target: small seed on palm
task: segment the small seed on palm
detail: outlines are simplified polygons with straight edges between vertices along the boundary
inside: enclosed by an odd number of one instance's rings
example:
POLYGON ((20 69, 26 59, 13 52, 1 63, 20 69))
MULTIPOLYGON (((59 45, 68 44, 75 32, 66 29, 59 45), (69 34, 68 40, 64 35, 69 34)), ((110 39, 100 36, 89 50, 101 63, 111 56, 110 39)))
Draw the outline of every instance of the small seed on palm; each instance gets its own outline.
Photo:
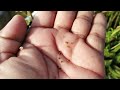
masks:
POLYGON ((23 49, 22 45, 19 49, 22 50, 23 50, 23 49))

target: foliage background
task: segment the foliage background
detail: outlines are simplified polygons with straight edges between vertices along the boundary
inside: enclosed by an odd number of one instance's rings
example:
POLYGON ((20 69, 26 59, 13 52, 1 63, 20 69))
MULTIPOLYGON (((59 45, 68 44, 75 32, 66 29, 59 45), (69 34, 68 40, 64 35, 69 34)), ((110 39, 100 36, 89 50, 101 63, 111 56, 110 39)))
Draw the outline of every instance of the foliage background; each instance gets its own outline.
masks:
MULTIPOLYGON (((120 11, 95 11, 95 13, 97 13, 101 12, 106 16, 108 24, 107 23, 106 36, 105 44, 104 53, 104 58, 106 73, 106 79, 120 79, 120 11)), ((33 11, 0 11, 0 28, 1 30, 14 15, 18 14, 22 15, 25 19, 28 26, 28 28, 29 28, 33 18, 32 19, 32 15, 31 15, 33 11)))

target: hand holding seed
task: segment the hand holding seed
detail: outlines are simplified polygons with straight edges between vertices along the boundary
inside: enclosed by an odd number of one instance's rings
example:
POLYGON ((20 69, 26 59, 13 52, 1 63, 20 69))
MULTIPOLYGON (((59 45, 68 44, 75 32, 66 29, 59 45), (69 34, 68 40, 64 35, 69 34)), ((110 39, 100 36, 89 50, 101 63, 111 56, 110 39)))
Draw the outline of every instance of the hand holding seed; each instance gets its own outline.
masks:
POLYGON ((104 40, 105 38, 106 20, 103 14, 99 12, 96 16, 92 11, 77 11, 79 12, 73 11, 36 11, 34 15, 34 17, 30 31, 26 37, 26 30, 27 26, 23 17, 18 15, 14 16, 12 20, 1 30, 0 35, 0 63, 1 61, 0 68, 0 78, 8 78, 37 79, 99 79, 104 78, 105 75, 103 50, 105 42, 104 40), (24 44, 21 46, 22 42, 24 44))

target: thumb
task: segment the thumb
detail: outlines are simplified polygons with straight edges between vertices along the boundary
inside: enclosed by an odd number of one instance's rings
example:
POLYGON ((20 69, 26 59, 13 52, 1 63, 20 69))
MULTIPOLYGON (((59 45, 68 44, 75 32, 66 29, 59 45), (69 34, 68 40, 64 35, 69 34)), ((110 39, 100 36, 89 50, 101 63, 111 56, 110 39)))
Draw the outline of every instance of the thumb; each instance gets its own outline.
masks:
POLYGON ((23 17, 19 15, 15 15, 9 22, 0 32, 0 62, 1 62, 11 57, 12 56, 14 56, 17 52, 21 44, 21 43, 23 40, 25 36, 27 27, 26 23, 23 17))

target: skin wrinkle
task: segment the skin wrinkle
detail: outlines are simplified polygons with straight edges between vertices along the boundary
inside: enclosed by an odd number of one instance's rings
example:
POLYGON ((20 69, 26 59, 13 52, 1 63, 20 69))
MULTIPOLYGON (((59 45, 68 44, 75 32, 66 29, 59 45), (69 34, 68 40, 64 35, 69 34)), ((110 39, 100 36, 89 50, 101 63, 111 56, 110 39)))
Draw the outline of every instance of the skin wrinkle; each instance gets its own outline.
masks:
MULTIPOLYGON (((103 76, 96 72, 92 70, 85 68, 81 66, 78 67, 80 67, 93 73, 97 75, 102 78, 103 78, 103 76)), ((75 66, 77 66, 76 64, 75 66)))
MULTIPOLYGON (((1 53, 2 54, 7 54, 5 55, 10 54, 12 54, 9 56, 16 56, 16 52, 20 51, 19 50, 19 49, 15 52, 10 51, 12 52, 8 51, 2 51, 0 48, 0 61, 5 61, 3 60, 2 59, 1 53)), ((16 41, 13 39, 11 39, 3 37, 0 36, 1 39, 9 40, 17 43, 20 44, 20 42, 16 41)), ((6 57, 7 57, 7 56, 6 55, 6 57)))
MULTIPOLYGON (((26 41, 26 44, 30 44, 31 45, 39 51, 40 54, 42 52, 38 50, 40 49, 38 48, 33 44, 29 41, 26 41)), ((24 46, 23 48, 25 49, 24 46)), ((19 52, 18 51, 18 53, 19 53, 19 52)))
POLYGON ((15 55, 15 53, 11 52, 1 52, 0 50, 0 54, 7 53, 15 55))
POLYGON ((19 43, 22 43, 20 41, 16 39, 12 39, 8 37, 5 37, 0 35, 0 39, 1 38, 9 40, 15 41, 19 43))
MULTIPOLYGON (((48 62, 45 63, 48 65, 47 69, 48 67, 48 72, 49 74, 47 75, 50 75, 50 73, 49 69, 53 67, 49 67, 48 63, 52 62, 55 66, 56 68, 57 70, 58 68, 57 73, 58 74, 54 76, 54 79, 57 79, 58 77, 59 69, 57 66, 55 62, 52 61, 54 60, 51 60, 48 62)), ((45 56, 45 60, 48 61, 48 59, 50 59, 46 54, 45 56)), ((51 79, 50 76, 49 79, 51 79)), ((52 71, 51 70, 51 72, 52 72, 52 71)))
POLYGON ((3 58, 2 60, 2 54, 8 55, 12 57, 16 57, 16 54, 5 52, 4 53, 0 53, 1 59, 0 57, 0 62, 6 61, 5 60, 11 58, 9 57, 5 56, 8 57, 4 60, 3 58))
POLYGON ((106 30, 106 25, 102 23, 94 22, 93 21, 93 25, 100 25, 104 27, 106 30))
POLYGON ((86 16, 79 16, 75 19, 81 19, 85 21, 89 22, 89 24, 92 24, 92 19, 86 16))
MULTIPOLYGON (((86 40, 79 38, 79 41, 78 39, 75 45, 75 47, 77 43, 81 40, 85 43, 91 48, 97 52, 98 54, 99 52, 99 55, 103 56, 104 54, 100 52, 91 46, 89 45, 90 44, 84 41, 86 40)), ((74 50, 74 46, 73 49, 71 50, 74 50)), ((73 53, 73 52, 72 51, 72 53, 73 53)))
POLYGON ((51 78, 49 76, 49 72, 48 67, 45 56, 44 57, 43 53, 40 53, 43 55, 43 59, 44 59, 47 70, 48 78, 51 78))
MULTIPOLYGON (((103 54, 104 51, 101 52, 90 45, 86 39, 86 42, 85 43, 91 48, 96 51, 98 52, 96 53, 98 53, 103 56, 104 56, 104 52, 103 54)), ((101 37, 101 39, 102 39, 102 38, 101 37)))
MULTIPOLYGON (((96 72, 87 68, 83 67, 79 65, 74 64, 76 65, 76 66, 84 68, 90 71, 94 72, 100 76, 103 77, 105 77, 96 72)), ((102 55, 100 52, 98 53, 101 55, 102 55)), ((92 47, 91 46, 91 48, 92 48, 92 47)), ((93 47, 93 49, 94 49, 94 48, 93 47)), ((95 49, 95 51, 96 51, 96 50, 95 49)), ((98 51, 97 50, 97 52, 98 52, 98 51)), ((72 62, 71 61, 71 63, 72 63, 72 62)))
MULTIPOLYGON (((55 40, 56 41, 55 36, 56 37, 54 33, 53 32, 51 33, 54 39, 54 42, 55 40)), ((62 52, 60 50, 57 56, 62 54, 62 52)), ((55 47, 56 45, 57 50, 59 50, 57 47, 57 46, 56 42, 55 41, 55 47)), ((56 62, 59 62, 57 60, 56 58, 56 62)), ((66 74, 64 71, 62 72, 66 74)), ((60 59, 60 57, 57 58, 60 59)), ((60 66, 59 68, 61 69, 60 66)), ((68 75, 67 76, 70 78, 68 75)), ((59 73, 59 69, 58 72, 59 73)), ((58 75, 59 78, 59 74, 58 75)), ((63 35, 63 37, 64 37, 64 36, 63 35)))
POLYGON ((4 37, 0 36, 0 38, 7 40, 5 39, 10 40, 11 40, 15 42, 17 42, 21 44, 21 42, 17 41, 17 40, 4 37))
MULTIPOLYGON (((34 48, 40 53, 43 55, 42 51, 39 51, 36 46, 32 45, 34 44, 26 43, 31 45, 33 46, 28 48, 34 48)), ((42 56, 43 59, 46 66, 46 68, 48 68, 46 62, 45 58, 42 56)), ((22 59, 22 55, 19 55, 17 56, 25 61, 28 61, 26 60, 23 58, 22 59)), ((40 71, 38 70, 40 69, 36 68, 37 70, 35 71, 40 71)), ((48 76, 48 72, 47 70, 47 74, 48 76)), ((26 49, 25 47, 24 49, 26 49)), ((23 63, 24 63, 24 62, 23 61, 23 63)), ((27 63, 26 62, 26 64, 27 64, 27 63)), ((28 63, 28 65, 29 65, 29 64, 28 63)), ((31 64, 31 66, 32 66, 32 65, 31 64)), ((33 68, 34 68, 34 67, 33 66, 33 68)), ((41 72, 39 72, 39 73, 40 73, 41 72)))
MULTIPOLYGON (((18 42, 16 43, 21 44, 19 41, 12 39, 0 36, 0 38, 7 40, 12 40, 14 42, 18 42)), ((4 51, 1 51, 1 49, 0 49, 0 53, 9 53, 9 54, 13 54, 13 56, 16 56, 16 52, 12 52, 6 51, 8 52, 4 51)), ((1 54, 0 55, 0 61, 2 57, 1 54)), ((19 49, 18 48, 18 50, 19 50, 19 49)))
POLYGON ((67 31, 71 30, 70 29, 66 27, 58 26, 57 24, 57 29, 55 28, 53 29, 59 30, 63 30, 63 29, 67 31))
MULTIPOLYGON (((19 64, 22 64, 20 66, 24 65, 23 66, 29 67, 29 69, 33 70, 36 74, 37 75, 37 73, 39 73, 39 69, 38 69, 32 66, 33 66, 28 64, 29 64, 22 61, 26 61, 27 60, 21 57, 18 57, 19 59, 22 59, 22 60, 18 60, 18 59, 17 60, 14 60, 14 63, 19 65, 19 64), (15 63, 16 61, 17 63, 15 63)), ((11 60, 12 58, 9 58, 8 60, 11 60)), ((15 59, 13 58, 13 59, 15 59)))
MULTIPOLYGON (((100 77, 103 78, 104 76, 100 75, 100 74, 94 71, 87 68, 85 68, 79 65, 79 66, 74 64, 75 65, 75 67, 82 68, 82 69, 89 71, 97 75, 100 77)), ((59 57, 64 57, 64 55, 63 54, 59 54, 59 56, 58 56, 58 60, 60 60, 61 63, 64 63, 64 60, 61 60, 62 58, 59 57), (63 55, 63 56, 60 55, 63 55), (59 58, 60 58, 60 59, 59 58)), ((70 60, 66 59, 68 63, 72 63, 73 64, 72 62, 70 62, 70 60)))
MULTIPOLYGON (((24 59, 22 60, 17 60, 16 62, 23 64, 26 64, 24 65, 30 67, 34 69, 35 68, 27 63, 25 63, 20 61, 25 61, 27 60, 21 57, 23 56, 20 57, 19 55, 19 59, 24 59)), ((36 72, 38 71, 36 70, 35 70, 36 72)), ((36 69, 37 69, 37 68, 36 67, 36 69)), ((39 70, 39 69, 38 68, 38 70, 39 70)))
MULTIPOLYGON (((36 45, 32 44, 30 40, 28 39, 27 38, 26 42, 33 45, 35 47, 39 50, 43 51, 44 52, 42 49, 44 47, 52 47, 49 45, 45 45, 47 46, 44 45, 43 47, 43 45, 38 47, 40 47, 39 49, 36 45)), ((53 40, 54 41, 55 41, 55 36, 53 32, 51 30, 50 32, 52 36, 53 40)), ((56 42, 54 42, 54 44, 56 49, 58 50, 57 45, 56 47, 56 42)), ((52 58, 47 55, 54 63, 57 63, 53 60, 52 59, 52 58)), ((55 58, 55 60, 56 60, 56 59, 55 58)))
POLYGON ((86 36, 81 34, 78 32, 73 32, 82 39, 86 39, 86 36))
POLYGON ((103 37, 98 34, 94 32, 95 33, 88 34, 91 35, 92 35, 102 40, 102 41, 106 41, 104 40, 106 39, 102 38, 103 37))

